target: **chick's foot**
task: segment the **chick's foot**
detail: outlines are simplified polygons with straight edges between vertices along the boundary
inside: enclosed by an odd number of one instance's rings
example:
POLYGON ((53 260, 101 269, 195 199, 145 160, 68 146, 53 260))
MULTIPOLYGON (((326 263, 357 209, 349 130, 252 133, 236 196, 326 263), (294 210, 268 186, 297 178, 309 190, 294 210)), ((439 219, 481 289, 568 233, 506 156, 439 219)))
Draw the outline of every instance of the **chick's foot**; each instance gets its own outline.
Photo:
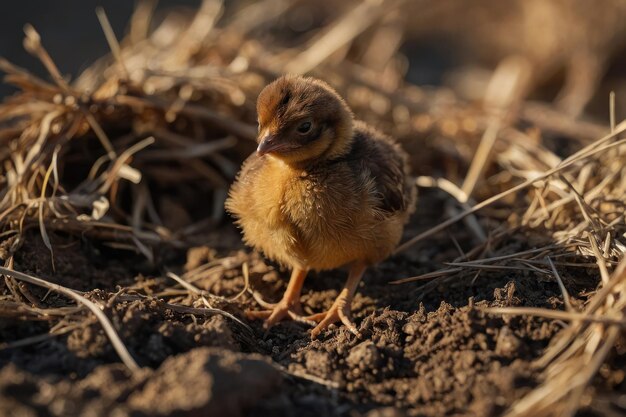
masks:
POLYGON ((266 310, 256 311, 247 311, 246 314, 249 319, 260 319, 265 320, 264 327, 267 329, 282 320, 288 317, 292 320, 309 323, 302 316, 300 300, 300 296, 302 288, 307 273, 306 269, 294 268, 286 290, 282 298, 279 302, 274 304, 266 302, 259 297, 255 295, 256 301, 266 310))
POLYGON ((311 338, 314 339, 324 330, 330 325, 340 321, 347 327, 349 331, 358 336, 358 330, 351 317, 351 300, 342 293, 335 301, 329 310, 325 312, 312 315, 306 317, 306 320, 319 323, 311 330, 311 338))
POLYGON ((317 326, 311 331, 311 338, 314 339, 331 324, 340 321, 354 334, 359 335, 358 330, 351 318, 351 304, 358 285, 361 280, 367 266, 362 262, 356 262, 351 266, 349 275, 344 287, 328 311, 310 316, 306 318, 309 321, 318 322, 317 326))
POLYGON ((272 304, 268 303, 260 303, 266 309, 257 311, 250 310, 246 311, 246 316, 250 319, 259 319, 264 320, 264 328, 268 329, 275 324, 284 319, 289 318, 296 321, 303 321, 301 307, 299 299, 294 300, 283 298, 277 303, 272 304))

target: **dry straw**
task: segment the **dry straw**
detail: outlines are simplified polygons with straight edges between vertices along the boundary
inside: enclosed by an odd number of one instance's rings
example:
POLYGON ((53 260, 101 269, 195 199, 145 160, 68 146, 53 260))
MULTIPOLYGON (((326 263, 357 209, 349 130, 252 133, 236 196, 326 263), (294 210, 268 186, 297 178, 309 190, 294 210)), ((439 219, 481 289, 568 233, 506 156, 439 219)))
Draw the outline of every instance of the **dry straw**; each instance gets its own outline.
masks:
MULTIPOLYGON (((221 219, 226 191, 244 157, 254 148, 256 95, 269 80, 286 70, 321 75, 339 88, 358 114, 401 138, 409 151, 432 139, 426 165, 450 167, 418 179, 418 186, 439 188, 451 195, 448 220, 407 240, 397 251, 418 251, 417 243, 427 238, 460 250, 458 243, 441 232, 463 219, 476 245, 440 270, 396 281, 400 283, 429 280, 423 287, 423 295, 445 280, 458 280, 501 271, 521 271, 531 276, 554 279, 562 293, 565 311, 519 308, 491 308, 488 313, 538 316, 569 322, 536 365, 543 373, 544 382, 510 408, 508 416, 573 415, 581 404, 582 394, 614 348, 626 325, 625 201, 626 189, 626 123, 616 125, 612 111, 611 128, 572 119, 546 105, 524 101, 533 65, 518 57, 506 58, 493 76, 483 108, 467 105, 444 90, 423 90, 403 82, 402 60, 396 54, 399 43, 369 42, 372 36, 402 39, 402 26, 392 24, 402 1, 371 1, 337 16, 327 30, 315 29, 296 41, 271 34, 270 27, 298 3, 266 0, 225 15, 222 1, 206 0, 195 14, 173 12, 156 19, 152 2, 141 3, 132 18, 128 37, 118 40, 101 8, 97 13, 113 55, 101 59, 71 82, 62 75, 33 26, 26 26, 24 46, 48 71, 49 77, 41 78, 2 59, 0 64, 6 80, 20 89, 0 106, 0 225, 2 268, 9 294, 0 298, 0 315, 57 322, 48 334, 12 343, 4 348, 20 346, 72 331, 75 325, 62 322, 62 316, 86 317, 85 308, 46 306, 21 281, 55 290, 87 307, 97 317, 121 359, 133 370, 138 367, 99 304, 84 294, 14 270, 16 258, 31 235, 39 234, 51 255, 57 255, 53 231, 100 242, 120 250, 136 251, 155 264, 159 251, 191 245, 221 219), (597 276, 598 288, 579 308, 567 290, 571 273, 584 270, 597 276), (555 134, 567 140, 571 155, 547 145, 555 134), (465 178, 454 178, 449 172, 467 171, 465 178), (198 195, 207 200, 199 208, 198 195)), ((246 259, 234 256, 211 261, 179 275, 170 273, 163 277, 156 294, 162 308, 190 315, 223 314, 247 330, 246 325, 221 309, 249 292, 246 259), (196 282, 215 283, 228 271, 242 271, 246 285, 234 298, 218 297, 196 286, 196 282)), ((141 299, 142 286, 133 286, 134 294, 109 294, 118 301, 141 299)), ((423 152, 412 156, 414 163, 424 162, 423 152)))

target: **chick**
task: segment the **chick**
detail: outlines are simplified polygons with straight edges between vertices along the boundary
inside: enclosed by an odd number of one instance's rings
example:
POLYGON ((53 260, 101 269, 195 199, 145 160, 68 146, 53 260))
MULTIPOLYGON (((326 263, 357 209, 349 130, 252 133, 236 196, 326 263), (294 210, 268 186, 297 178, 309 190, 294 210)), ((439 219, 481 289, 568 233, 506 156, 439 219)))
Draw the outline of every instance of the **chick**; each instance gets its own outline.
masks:
POLYGON ((247 312, 253 318, 265 319, 266 328, 287 317, 317 323, 310 335, 315 338, 332 323, 340 321, 356 335, 357 329, 351 319, 351 302, 367 266, 377 263, 389 256, 400 240, 403 228, 414 207, 415 189, 410 177, 406 154, 394 140, 360 121, 356 121, 348 105, 328 84, 316 79, 297 76, 283 76, 265 87, 258 97, 257 106, 259 130, 257 151, 245 161, 227 200, 226 207, 243 231, 244 242, 262 251, 268 257, 291 269, 291 277, 284 295, 278 303, 264 305, 268 310, 247 312), (308 271, 334 269, 345 265, 350 265, 348 280, 330 309, 323 313, 302 318, 300 306, 300 294, 308 271))

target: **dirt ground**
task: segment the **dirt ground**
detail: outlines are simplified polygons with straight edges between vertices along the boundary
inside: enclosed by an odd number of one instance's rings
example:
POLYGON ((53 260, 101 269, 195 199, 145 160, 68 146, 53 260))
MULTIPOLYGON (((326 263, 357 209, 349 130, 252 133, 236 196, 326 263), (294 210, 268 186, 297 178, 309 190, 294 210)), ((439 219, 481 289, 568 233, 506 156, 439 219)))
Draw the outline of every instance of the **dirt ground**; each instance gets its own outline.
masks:
MULTIPOLYGON (((420 9, 382 11, 385 2, 368 2, 367 14, 344 14, 345 2, 272 2, 274 9, 222 12, 209 1, 198 13, 137 11, 125 40, 119 14, 106 5, 123 53, 95 63, 78 79, 75 97, 33 57, 46 82, 40 82, 18 69, 1 65, 21 92, 0 110, 0 185, 13 184, 0 201, 0 265, 76 290, 101 307, 140 369, 133 373, 120 359, 100 321, 84 307, 57 293, 0 276, 0 417, 136 417, 289 416, 300 417, 501 416, 520 399, 546 381, 536 362, 568 323, 537 317, 488 314, 487 307, 538 307, 564 311, 563 293, 554 277, 561 277, 577 313, 598 314, 584 308, 601 287, 601 260, 612 269, 622 257, 624 226, 622 152, 590 154, 548 180, 483 207, 475 216, 489 238, 482 251, 473 228, 462 221, 367 270, 351 309, 360 336, 334 325, 313 341, 307 324, 286 321, 266 331, 260 322, 247 320, 245 311, 261 308, 254 296, 273 302, 283 295, 289 273, 242 244, 240 233, 223 214, 221 201, 241 162, 256 146, 256 99, 262 86, 307 56, 334 26, 370 19, 369 28, 325 57, 310 73, 336 86, 358 117, 400 140, 410 156, 414 174, 464 184, 479 144, 496 125, 499 138, 470 197, 483 201, 551 169, 607 133, 610 107, 618 128, 626 113, 624 2, 614 0, 599 7, 591 1, 486 1, 468 11, 464 2, 406 2, 420 9), (392 281, 443 270, 452 262, 515 254, 549 245, 557 249, 534 259, 469 269, 468 262, 457 273, 399 284, 392 281), (100 164, 106 144, 85 117, 83 106, 92 112, 120 156, 107 167, 100 164), (558 274, 538 270, 547 257, 558 265, 558 274), (191 287, 183 287, 169 272, 182 276, 191 287), (606 253, 592 256, 592 240, 606 253), (614 106, 606 105, 610 90, 616 93, 614 106), (580 112, 598 119, 576 120, 580 112), (282 6, 301 3, 302 11, 282 6), (519 221, 526 212, 532 223, 519 221), (48 234, 53 254, 43 240, 48 234)), ((41 35, 26 30, 29 54, 52 57, 62 73, 100 53, 82 26, 93 27, 101 46, 109 50, 88 0, 37 8, 45 16, 32 19, 41 35), (68 12, 88 8, 89 19, 68 12), (52 8, 64 19, 53 19, 52 8)), ((626 345, 623 331, 588 388, 583 389, 577 417, 626 416, 626 345)), ((417 208, 403 235, 406 242, 464 209, 440 189, 420 187, 417 208)), ((307 315, 329 309, 348 275, 346 269, 309 274, 301 301, 307 315)), ((592 355, 583 365, 596 359, 611 323, 577 346, 592 355)), ((22 47, 20 14, 8 13, 7 33, 7 44, 22 47)), ((31 67, 24 54, 11 56, 19 66, 31 67)), ((622 314, 606 307, 605 316, 622 314)), ((161 2, 187 5, 188 0, 161 2)))
MULTIPOLYGON (((7 416, 362 416, 387 416, 498 415, 539 382, 539 374, 531 365, 563 324, 538 318, 487 316, 480 308, 487 306, 532 306, 558 308, 563 304, 557 283, 550 279, 540 280, 521 271, 482 273, 467 281, 440 281, 391 285, 389 281, 430 271, 459 255, 454 245, 422 244, 369 270, 352 307, 361 337, 334 326, 311 342, 306 324, 283 322, 266 332, 259 323, 245 320, 244 309, 259 307, 248 292, 231 301, 243 288, 242 265, 246 261, 250 270, 250 287, 267 300, 276 300, 282 295, 288 274, 242 246, 237 230, 227 221, 207 239, 207 244, 187 251, 163 251, 160 271, 134 254, 59 235, 50 236, 57 249, 52 270, 51 255, 34 231, 16 259, 15 268, 87 293, 89 298, 101 301, 127 347, 143 369, 133 374, 121 364, 97 320, 84 313, 61 312, 66 333, 23 346, 0 350, 0 415, 7 416), (250 324, 252 332, 224 315, 192 315, 170 310, 159 298, 202 305, 197 296, 194 300, 163 273, 166 269, 181 273, 207 263, 217 265, 200 274, 193 284, 216 295, 207 299, 212 306, 230 312, 250 324)), ((613 391, 612 396, 595 395, 580 415, 617 415, 625 411, 623 373, 620 364, 604 369, 596 387, 613 391)), ((305 285, 302 301, 306 312, 315 312, 330 307, 347 273, 340 270, 310 275, 305 285)), ((1 319, 0 339, 7 343, 47 333, 51 326, 45 321, 20 321, 1 319)), ((420 197, 420 207, 404 233, 409 236, 427 228, 440 210, 441 196, 428 192, 420 197)), ((571 294, 584 301, 585 293, 596 288, 595 278, 581 276, 578 268, 577 276, 562 274, 571 294)), ((61 297, 51 294, 43 301, 48 306, 72 306, 61 297)), ((462 249, 465 244, 463 226, 452 230, 462 249)), ((529 247, 529 241, 509 242, 513 250, 529 247)), ((46 291, 31 287, 33 295, 42 298, 46 291)), ((448 240, 445 234, 437 242, 448 240)))

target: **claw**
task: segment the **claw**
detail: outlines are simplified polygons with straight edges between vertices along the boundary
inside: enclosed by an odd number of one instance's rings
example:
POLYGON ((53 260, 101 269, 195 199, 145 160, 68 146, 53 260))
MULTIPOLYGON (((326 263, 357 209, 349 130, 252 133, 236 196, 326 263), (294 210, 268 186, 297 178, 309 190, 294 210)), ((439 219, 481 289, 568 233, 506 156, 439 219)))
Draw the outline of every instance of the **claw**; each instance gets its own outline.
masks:
POLYGON ((246 316, 250 319, 260 319, 264 320, 263 328, 268 329, 280 321, 288 317, 294 320, 297 320, 302 317, 300 313, 301 309, 299 301, 292 302, 291 300, 282 299, 281 301, 275 304, 266 303, 266 305, 261 304, 268 309, 267 310, 253 311, 246 311, 246 316))
POLYGON ((305 318, 309 320, 319 322, 311 332, 311 338, 316 339, 322 331, 332 324, 341 321, 349 331, 356 335, 359 334, 358 330, 351 318, 350 304, 345 302, 347 301, 340 296, 329 310, 323 313, 314 314, 305 318))
POLYGON ((272 315, 272 310, 246 310, 245 313, 246 317, 250 320, 254 320, 257 319, 261 320, 265 320, 270 317, 271 313, 272 315))
POLYGON ((253 290, 252 295, 255 301, 262 307, 268 310, 272 310, 276 307, 278 303, 272 303, 265 301, 259 293, 253 290))
POLYGON ((253 292, 253 296, 259 305, 265 308, 265 310, 257 311, 247 311, 246 314, 249 319, 264 319, 264 328, 267 329, 287 317, 297 321, 306 321, 301 315, 300 296, 302 285, 306 276, 306 270, 298 269, 293 269, 290 281, 282 299, 277 303, 269 303, 263 300, 259 294, 253 292))

